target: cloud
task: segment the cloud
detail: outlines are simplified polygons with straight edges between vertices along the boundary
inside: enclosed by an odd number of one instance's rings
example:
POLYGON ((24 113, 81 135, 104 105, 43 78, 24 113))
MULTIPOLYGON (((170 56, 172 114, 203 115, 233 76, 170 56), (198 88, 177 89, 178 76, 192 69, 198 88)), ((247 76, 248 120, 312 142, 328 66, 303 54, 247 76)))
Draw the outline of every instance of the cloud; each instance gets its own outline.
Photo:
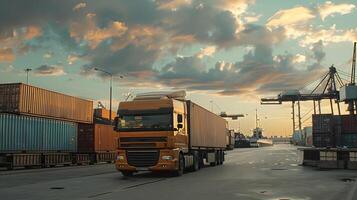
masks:
POLYGON ((79 3, 75 6, 73 8, 74 11, 77 11, 78 10, 86 7, 86 3, 82 2, 80 3, 79 3))
POLYGON ((292 8, 291 9, 281 10, 276 13, 271 17, 268 20, 267 26, 270 27, 275 27, 284 26, 288 25, 288 26, 306 23, 316 17, 312 10, 302 6, 298 7, 292 8))
POLYGON ((14 49, 8 48, 3 48, 1 49, 0 47, 0 62, 11 62, 15 60, 15 56, 13 50, 14 49))
POLYGON ((128 29, 125 24, 119 21, 114 21, 110 22, 107 27, 101 28, 97 27, 95 23, 95 14, 87 14, 86 18, 87 20, 85 24, 76 22, 72 23, 70 32, 70 36, 77 39, 78 41, 83 40, 89 43, 90 48, 95 49, 98 45, 98 44, 107 39, 122 36, 127 30, 128 29))
POLYGON ((321 42, 313 49, 313 65, 308 69, 299 69, 295 67, 297 58, 301 62, 307 58, 301 55, 293 55, 289 54, 273 56, 272 47, 268 44, 264 45, 260 44, 255 44, 253 50, 249 51, 244 57, 242 61, 231 63, 223 61, 218 61, 214 67, 207 69, 205 64, 202 59, 198 55, 183 57, 176 57, 176 60, 166 65, 160 72, 157 81, 174 88, 186 88, 190 90, 202 90, 215 91, 219 94, 224 95, 241 95, 250 97, 265 93, 280 92, 284 90, 294 89, 298 89, 304 86, 308 82, 315 80, 321 75, 322 69, 320 63, 324 56, 321 42))
POLYGON ((67 56, 67 63, 70 65, 74 64, 79 58, 79 56, 71 54, 67 56))
POLYGON ((306 56, 299 54, 297 54, 294 56, 293 63, 302 63, 306 61, 306 56))
MULTIPOLYGON (((327 32, 320 32, 323 28, 311 26, 310 21, 319 15, 315 8, 300 7, 279 11, 269 19, 266 26, 251 24, 261 16, 248 11, 249 6, 254 4, 254 0, 123 0, 91 1, 73 0, 59 4, 54 0, 40 1, 41 8, 25 1, 3 1, 7 3, 0 2, 0 18, 5 20, 0 22, 0 40, 7 42, 1 43, 4 47, 12 49, 13 53, 25 52, 31 49, 51 50, 50 44, 64 46, 68 64, 72 65, 79 59, 85 63, 80 69, 80 74, 84 76, 99 76, 106 79, 105 74, 94 71, 94 67, 102 68, 116 75, 123 74, 127 75, 123 85, 151 88, 169 87, 212 91, 226 95, 238 94, 255 95, 259 93, 272 92, 297 87, 314 78, 321 68, 321 62, 324 57, 322 37, 328 42, 338 41, 327 32), (273 48, 288 38, 301 39, 300 45, 308 47, 310 55, 288 54, 274 55, 273 48), (207 63, 207 56, 213 56, 233 48, 250 48, 241 60, 228 62, 224 60, 213 63, 207 63), (204 48, 187 56, 175 56, 189 49, 194 49, 198 46, 204 48), (4 10, 5 5, 9 8, 4 10)), ((62 66, 44 65, 33 71, 40 75, 61 75, 66 74, 62 66)), ((338 42, 357 34, 352 30, 345 31, 335 30, 334 35, 341 35, 338 42)))
POLYGON ((351 4, 334 4, 329 1, 324 4, 313 7, 306 7, 300 6, 289 9, 279 11, 269 18, 267 22, 266 26, 273 30, 276 29, 283 29, 287 38, 292 39, 299 39, 299 45, 303 47, 310 47, 321 40, 323 41, 324 45, 331 43, 336 43, 350 41, 355 40, 352 38, 357 38, 357 29, 349 29, 343 30, 337 29, 335 24, 327 28, 323 26, 316 26, 312 24, 312 20, 316 18, 319 14, 323 20, 328 16, 330 16, 336 13, 342 14, 346 14, 350 13, 355 6, 351 4))
POLYGON ((46 59, 51 58, 52 58, 54 54, 53 52, 48 52, 44 54, 43 57, 44 58, 48 58, 46 59))
POLYGON ((157 5, 158 3, 158 8, 160 9, 164 9, 175 10, 183 6, 190 5, 192 2, 192 0, 156 0, 157 5))
POLYGON ((329 16, 334 16, 334 14, 338 14, 343 15, 351 13, 352 11, 356 6, 353 4, 335 4, 330 1, 327 1, 323 4, 318 6, 318 10, 322 20, 326 20, 324 19, 329 16))
POLYGON ((208 46, 208 47, 201 49, 202 50, 198 53, 197 57, 199 58, 203 58, 205 56, 212 56, 216 51, 216 47, 214 46, 208 46))
POLYGON ((41 65, 41 66, 35 69, 34 70, 34 74, 41 76, 61 76, 66 74, 62 66, 50 65, 41 65))

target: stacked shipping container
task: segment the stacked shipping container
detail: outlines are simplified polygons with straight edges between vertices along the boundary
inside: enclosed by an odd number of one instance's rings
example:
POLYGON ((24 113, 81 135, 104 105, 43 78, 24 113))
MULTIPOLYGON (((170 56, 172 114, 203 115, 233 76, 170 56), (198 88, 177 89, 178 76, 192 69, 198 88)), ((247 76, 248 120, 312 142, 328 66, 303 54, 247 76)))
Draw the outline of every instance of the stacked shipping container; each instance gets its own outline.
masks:
POLYGON ((357 147, 357 115, 346 115, 336 116, 329 114, 325 114, 323 115, 313 115, 313 143, 315 147, 329 147, 344 146, 348 147, 353 148, 357 147))
POLYGON ((71 153, 77 153, 77 133, 78 123, 87 123, 89 124, 93 122, 93 102, 86 100, 50 91, 21 83, 16 83, 12 84, 0 84, 0 165, 4 165, 10 168, 18 166, 46 165, 67 164, 71 162, 71 153))

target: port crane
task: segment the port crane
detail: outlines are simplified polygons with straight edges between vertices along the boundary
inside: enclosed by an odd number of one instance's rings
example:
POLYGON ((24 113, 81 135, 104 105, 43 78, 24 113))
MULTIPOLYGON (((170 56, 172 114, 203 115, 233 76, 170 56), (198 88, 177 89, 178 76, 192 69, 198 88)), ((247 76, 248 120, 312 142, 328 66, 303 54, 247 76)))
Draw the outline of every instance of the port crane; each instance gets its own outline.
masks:
POLYGON ((271 98, 261 98, 261 105, 274 105, 281 104, 284 102, 292 102, 292 110, 293 130, 294 133, 295 129, 295 104, 297 101, 298 111, 298 121, 299 131, 301 132, 302 129, 300 103, 302 101, 313 101, 313 106, 314 114, 321 113, 321 100, 329 100, 331 108, 331 113, 334 114, 333 105, 333 101, 335 101, 337 105, 338 111, 338 115, 341 115, 340 105, 339 102, 343 101, 349 104, 348 111, 352 114, 357 113, 357 87, 355 82, 356 70, 356 41, 354 44, 352 62, 351 80, 349 84, 345 84, 342 80, 336 69, 333 65, 329 68, 329 72, 325 74, 317 86, 313 89, 311 93, 305 94, 301 94, 299 90, 297 90, 294 92, 284 92, 280 93, 277 97, 271 98), (318 105, 318 110, 316 110, 316 102, 318 105), (322 88, 321 92, 317 91, 322 88), (341 91, 337 89, 341 87, 341 91), (343 94, 340 95, 340 91, 343 94))
POLYGON ((355 78, 356 80, 356 42, 354 42, 354 46, 353 50, 351 72, 350 83, 342 87, 340 93, 341 91, 341 96, 340 100, 346 102, 344 103, 348 104, 348 110, 350 115, 352 115, 357 114, 357 88, 355 78))
POLYGON ((321 100, 330 100, 331 112, 334 113, 333 104, 333 99, 337 103, 338 113, 339 114, 341 113, 340 109, 339 100, 339 93, 338 88, 343 86, 344 84, 335 67, 332 65, 329 69, 328 73, 324 74, 321 80, 318 84, 310 93, 304 94, 297 90, 288 91, 280 93, 277 97, 269 98, 261 98, 261 105, 277 105, 281 104, 285 102, 292 102, 292 110, 293 130, 294 132, 296 127, 295 120, 295 104, 297 104, 298 110, 297 109, 298 115, 298 126, 300 131, 302 130, 301 113, 301 109, 300 102, 305 101, 313 101, 314 107, 314 114, 321 113, 321 100), (316 110, 316 103, 318 108, 316 110))

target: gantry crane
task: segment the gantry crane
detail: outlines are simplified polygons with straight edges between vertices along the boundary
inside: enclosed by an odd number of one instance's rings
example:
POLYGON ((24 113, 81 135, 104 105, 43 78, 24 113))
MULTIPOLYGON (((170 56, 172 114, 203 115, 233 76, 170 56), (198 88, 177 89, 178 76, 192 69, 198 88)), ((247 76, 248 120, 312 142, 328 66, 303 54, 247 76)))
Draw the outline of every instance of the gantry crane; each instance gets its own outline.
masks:
POLYGON ((321 100, 330 100, 331 110, 332 114, 334 113, 333 106, 333 99, 337 103, 338 113, 340 115, 339 95, 338 86, 342 87, 344 84, 337 71, 333 64, 329 69, 329 73, 325 74, 317 86, 313 89, 311 93, 306 94, 302 94, 299 90, 296 90, 285 92, 280 93, 277 97, 273 98, 261 98, 261 105, 274 105, 281 104, 284 102, 292 102, 292 108, 293 130, 294 133, 295 129, 295 104, 297 101, 298 111, 298 124, 300 133, 302 129, 300 103, 302 101, 313 101, 314 107, 314 114, 317 114, 316 105, 316 101, 318 105, 318 113, 321 115, 321 100), (323 91, 318 92, 320 88, 323 91))
POLYGON ((348 110, 351 115, 357 114, 357 88, 355 80, 356 74, 356 42, 354 42, 354 46, 352 59, 352 63, 351 78, 350 83, 341 88, 341 96, 340 100, 343 101, 348 104, 348 110))

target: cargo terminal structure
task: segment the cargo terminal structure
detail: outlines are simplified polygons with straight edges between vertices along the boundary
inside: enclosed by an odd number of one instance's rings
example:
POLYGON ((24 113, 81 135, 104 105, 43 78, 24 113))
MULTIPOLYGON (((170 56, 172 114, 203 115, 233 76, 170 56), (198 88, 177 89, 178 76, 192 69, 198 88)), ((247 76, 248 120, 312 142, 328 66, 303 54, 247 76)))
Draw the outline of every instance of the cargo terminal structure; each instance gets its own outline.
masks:
POLYGON ((179 91, 177 92, 147 93, 138 95, 132 101, 124 102, 120 102, 118 110, 118 115, 115 121, 115 128, 119 133, 119 148, 117 152, 116 168, 125 176, 129 176, 138 171, 164 171, 171 172, 178 176, 182 175, 185 169, 189 169, 193 171, 197 171, 207 162, 212 166, 224 164, 224 151, 227 145, 228 124, 226 120, 185 98, 185 91, 179 91))
POLYGON ((0 167, 5 167, 9 169, 20 167, 45 167, 61 165, 81 164, 103 162, 113 162, 115 159, 115 151, 117 146, 116 139, 117 133, 114 131, 109 119, 105 119, 106 110, 100 109, 93 110, 93 101, 67 95, 21 83, 10 83, 8 84, 0 84, 0 167), (95 115, 92 113, 100 113, 95 115))

